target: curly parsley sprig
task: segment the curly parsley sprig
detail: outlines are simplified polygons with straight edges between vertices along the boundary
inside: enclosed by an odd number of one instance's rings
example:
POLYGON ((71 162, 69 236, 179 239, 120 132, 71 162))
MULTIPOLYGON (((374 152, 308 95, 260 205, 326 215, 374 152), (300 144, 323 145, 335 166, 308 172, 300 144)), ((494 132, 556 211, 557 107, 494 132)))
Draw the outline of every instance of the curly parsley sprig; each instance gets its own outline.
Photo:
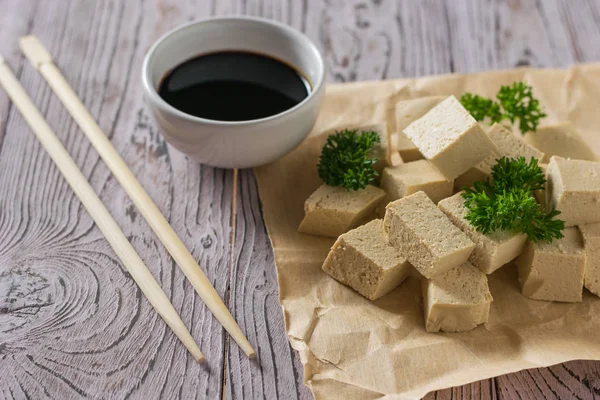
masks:
POLYGON ((503 157, 496 160, 496 165, 492 167, 491 178, 495 189, 509 191, 513 189, 522 189, 527 192, 543 189, 545 182, 544 171, 539 167, 537 158, 532 158, 528 164, 524 157, 512 158, 503 157))
POLYGON ((478 121, 482 121, 487 118, 490 118, 491 122, 499 122, 503 120, 508 120, 512 123, 519 122, 519 128, 522 134, 537 130, 540 120, 547 115, 542 111, 538 100, 533 97, 532 91, 532 87, 522 82, 516 82, 511 85, 502 86, 496 96, 497 101, 469 93, 465 93, 461 96, 460 100, 462 104, 471 114, 478 121))
POLYGON ((511 86, 502 86, 496 97, 504 111, 503 117, 509 120, 513 123, 518 120, 520 129, 523 134, 530 131, 536 131, 540 120, 547 115, 540 110, 539 100, 535 99, 532 94, 532 87, 522 82, 516 82, 511 86))
POLYGON ((462 196, 465 200, 464 205, 469 210, 465 218, 479 231, 488 233, 499 230, 512 230, 524 233, 533 242, 545 241, 551 243, 554 238, 563 238, 561 231, 564 229, 564 221, 554 218, 561 213, 555 209, 545 213, 533 197, 533 191, 543 188, 545 181, 542 169, 538 166, 537 159, 533 158, 528 164, 523 156, 513 160, 503 156, 492 169, 491 177, 484 181, 477 181, 472 188, 466 188, 462 196))
POLYGON ((327 185, 334 186, 342 186, 349 190, 356 190, 363 189, 378 175, 373 166, 379 159, 370 157, 369 153, 375 144, 380 142, 380 136, 374 131, 367 131, 347 130, 337 131, 328 137, 327 141, 322 150, 317 168, 319 176, 327 185))
POLYGON ((481 121, 488 117, 490 118, 493 123, 502 121, 503 116, 499 104, 490 99, 485 98, 481 96, 470 93, 465 93, 461 96, 460 101, 462 104, 471 114, 477 121, 481 121))

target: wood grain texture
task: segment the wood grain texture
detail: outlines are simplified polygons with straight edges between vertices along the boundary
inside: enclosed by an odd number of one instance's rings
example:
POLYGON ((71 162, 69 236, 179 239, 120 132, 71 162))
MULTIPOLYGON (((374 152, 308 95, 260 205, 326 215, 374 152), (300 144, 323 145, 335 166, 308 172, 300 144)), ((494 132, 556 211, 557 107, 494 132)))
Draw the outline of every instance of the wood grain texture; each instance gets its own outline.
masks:
MULTIPOLYGON (((233 172, 193 164, 163 141, 143 104, 139 74, 144 53, 161 34, 183 22, 213 15, 245 14, 277 19, 306 33, 321 49, 328 65, 328 81, 335 82, 476 71, 528 65, 539 67, 564 67, 576 62, 600 61, 600 2, 596 0, 447 0, 443 1, 379 0, 142 0, 62 1, 58 4, 34 0, 0 0, 0 50, 116 219, 173 302, 207 357, 207 368, 197 367, 149 306, 4 94, 0 94, 0 359, 0 398, 159 398, 306 399, 312 396, 303 383, 303 369, 285 336, 272 251, 262 218, 253 172, 240 170, 236 199, 237 219, 233 243, 230 247, 233 172), (227 338, 124 193, 42 79, 24 61, 18 50, 17 37, 34 32, 49 47, 59 67, 208 275, 258 352, 258 360, 250 361, 227 338)), ((459 399, 600 398, 600 362, 575 361, 548 368, 530 370, 429 394, 427 398, 459 399)))
POLYGON ((303 370, 295 352, 290 348, 284 328, 283 317, 278 299, 277 279, 274 268, 274 258, 271 246, 261 214, 257 188, 254 176, 250 170, 240 171, 238 184, 236 230, 230 294, 230 307, 239 324, 247 333, 257 352, 257 360, 250 360, 231 342, 229 348, 227 378, 227 398, 236 399, 244 398, 285 399, 307 399, 312 397, 303 382, 303 370))
MULTIPOLYGON (((108 172, 58 101, 29 66, 24 66, 21 80, 115 217, 180 313, 195 338, 199 341, 208 361, 207 367, 198 367, 151 308, 122 268, 98 231, 14 110, 7 113, 7 126, 0 157, 2 187, 11 189, 2 192, 2 222, 0 232, 2 240, 0 338, 1 347, 2 393, 7 398, 41 397, 150 398, 169 397, 178 394, 182 397, 215 398, 221 396, 224 335, 222 329, 202 303, 108 172)), ((136 84, 144 52, 158 33, 156 20, 140 2, 73 2, 64 2, 62 8, 39 5, 31 26, 3 37, 17 37, 27 30, 40 36, 48 46, 70 82, 164 213, 201 263, 222 296, 228 283, 228 247, 231 186, 231 172, 191 164, 181 155, 168 148, 149 120, 141 100, 141 86, 136 84)), ((12 19, 21 14, 15 2, 2 4, 5 9, 13 7, 12 19)), ((12 65, 22 65, 21 56, 7 58, 12 65)))

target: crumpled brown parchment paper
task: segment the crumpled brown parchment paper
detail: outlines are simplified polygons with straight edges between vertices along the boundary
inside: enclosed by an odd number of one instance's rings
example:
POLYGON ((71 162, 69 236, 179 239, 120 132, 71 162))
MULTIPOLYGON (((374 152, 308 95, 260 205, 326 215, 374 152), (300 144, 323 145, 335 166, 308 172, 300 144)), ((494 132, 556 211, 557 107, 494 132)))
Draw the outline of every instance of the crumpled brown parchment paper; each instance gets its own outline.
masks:
POLYGON ((356 399, 400 399, 421 397, 430 391, 463 384, 528 368, 547 366, 575 359, 600 359, 600 299, 586 292, 582 303, 554 303, 530 300, 521 295, 514 266, 507 265, 488 277, 494 299, 488 323, 469 332, 450 334, 425 332, 418 277, 411 277, 391 293, 373 303, 323 273, 321 266, 334 240, 297 233, 297 228, 303 216, 303 202, 321 183, 317 175, 316 165, 326 130, 386 121, 395 130, 394 105, 399 100, 431 95, 459 95, 466 91, 493 97, 501 85, 524 79, 531 85, 549 117, 542 122, 549 123, 567 119, 572 121, 596 152, 600 154, 600 64, 587 64, 564 70, 523 69, 464 75, 453 75, 404 80, 329 85, 317 124, 311 134, 296 150, 276 162, 255 170, 266 224, 274 250, 282 306, 288 335, 292 345, 300 353, 306 382, 317 399, 333 398, 356 399))

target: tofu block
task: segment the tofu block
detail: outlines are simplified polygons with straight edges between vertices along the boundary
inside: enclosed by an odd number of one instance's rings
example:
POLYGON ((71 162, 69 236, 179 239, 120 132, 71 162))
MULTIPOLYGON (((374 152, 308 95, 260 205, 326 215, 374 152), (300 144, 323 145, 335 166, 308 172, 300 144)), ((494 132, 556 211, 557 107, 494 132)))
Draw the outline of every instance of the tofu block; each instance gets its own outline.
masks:
POLYGON ((453 224, 443 212, 439 210, 424 192, 421 191, 387 204, 384 220, 384 230, 387 236, 388 243, 398 250, 422 275, 428 278, 432 278, 448 270, 461 265, 467 261, 475 246, 468 236, 453 224))
POLYGON ((425 97, 401 101, 396 104, 396 126, 397 148, 403 161, 408 162, 424 159, 419 150, 407 136, 403 132, 411 123, 420 118, 446 98, 445 96, 429 96, 425 97))
POLYGON ((551 244, 544 242, 536 243, 528 242, 524 252, 515 261, 518 267, 518 273, 523 295, 532 299, 539 300, 569 302, 582 302, 582 295, 586 260, 582 241, 578 228, 572 227, 563 229, 563 238, 554 240, 551 244))
POLYGON ((396 135, 397 141, 396 146, 400 156, 404 162, 409 162, 418 160, 423 159, 423 156, 418 149, 403 132, 397 132, 396 135))
POLYGON ((411 271, 411 265, 393 248, 387 244, 383 229, 383 220, 377 219, 341 235, 331 249, 322 267, 325 272, 340 282, 347 285, 370 300, 374 300, 386 294, 401 284, 411 271))
MULTIPOLYGON (((538 189, 533 192, 534 196, 539 204, 541 205, 542 209, 546 210, 546 202, 545 195, 546 197, 546 192, 545 188, 541 189, 538 189)), ((539 167, 544 171, 544 175, 545 175, 547 170, 548 164, 542 163, 539 164, 539 167)))
POLYGON ((567 121, 556 124, 540 127, 534 132, 528 132, 524 137, 525 141, 530 145, 545 153, 541 162, 548 163, 551 156, 558 156, 566 158, 594 161, 597 157, 592 150, 574 127, 571 122, 567 121))
POLYGON ((528 162, 533 158, 540 160, 544 157, 544 153, 527 144, 523 138, 513 134, 512 131, 502 124, 496 123, 488 130, 488 135, 496 147, 495 151, 483 161, 470 169, 455 180, 455 189, 460 190, 466 187, 472 186, 476 181, 487 179, 491 173, 491 168, 496 164, 496 160, 503 156, 511 158, 525 157, 528 162))
POLYGON ((546 173, 546 209, 550 210, 554 208, 562 212, 557 218, 565 220, 565 226, 583 225, 600 221, 600 162, 566 159, 554 156, 550 160, 546 173))
POLYGON ((491 176, 492 166, 496 164, 496 159, 501 157, 498 153, 494 152, 485 159, 456 178, 454 182, 454 188, 457 190, 462 190, 466 187, 471 187, 474 183, 478 181, 485 180, 491 176))
POLYGON ((483 323, 487 322, 491 303, 493 299, 488 286, 487 276, 477 268, 467 262, 446 272, 433 279, 422 279, 422 286, 424 305, 425 327, 428 332, 458 332, 471 330, 483 323))
POLYGON ((374 165, 374 169, 381 175, 382 169, 391 164, 390 159, 390 147, 391 141, 389 129, 386 123, 382 123, 378 124, 368 125, 357 128, 360 131, 374 131, 380 136, 380 143, 374 144, 369 156, 378 158, 378 162, 374 165))
POLYGON ((496 148, 481 126, 460 103, 453 95, 444 100, 419 119, 410 124, 404 131, 406 135, 417 147, 424 157, 428 160, 449 180, 453 180, 489 156, 496 148))
POLYGON ((378 204, 378 205, 375 210, 375 217, 381 219, 384 217, 385 213, 385 209, 386 207, 391 201, 387 192, 383 199, 378 204))
POLYGON ((578 227, 583 239, 584 249, 586 256, 586 265, 584 277, 584 286, 592 293, 600 297, 600 223, 595 223, 593 224, 581 225, 578 227))
POLYGON ((336 238, 340 235, 374 218, 374 211, 378 204, 385 196, 385 191, 369 184, 365 189, 350 191, 342 187, 333 187, 326 185, 322 185, 307 199, 304 206, 305 216, 299 227, 298 231, 303 233, 336 238))
POLYGON ((498 231, 485 234, 476 230, 466 219, 468 209, 464 207, 464 200, 462 197, 462 191, 453 196, 443 200, 438 203, 438 208, 443 211, 452 222, 459 228, 474 242, 476 246, 470 256, 469 261, 483 272, 487 274, 490 274, 502 266, 511 261, 521 254, 525 246, 527 239, 526 234, 504 231, 498 231))
POLYGON ((435 204, 442 199, 452 195, 453 187, 453 183, 449 181, 434 167, 427 160, 419 160, 392 167, 388 167, 383 170, 381 181, 381 188, 385 190, 389 197, 390 201, 396 200, 405 196, 421 191, 425 192, 435 204))
POLYGON ((514 135, 512 131, 502 124, 496 123, 488 130, 488 135, 500 151, 500 154, 510 158, 525 157, 528 163, 532 158, 536 158, 540 163, 545 156, 543 152, 528 144, 523 137, 514 135))

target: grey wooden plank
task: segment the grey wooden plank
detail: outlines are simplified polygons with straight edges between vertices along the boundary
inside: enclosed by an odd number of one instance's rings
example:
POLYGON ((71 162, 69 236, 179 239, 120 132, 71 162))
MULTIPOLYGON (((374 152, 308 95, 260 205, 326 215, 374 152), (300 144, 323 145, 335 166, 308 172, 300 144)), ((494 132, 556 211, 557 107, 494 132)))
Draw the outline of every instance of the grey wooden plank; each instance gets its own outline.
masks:
MULTIPOLYGON (((22 2, 20 6, 20 18, 15 18, 13 14, 9 12, 5 12, 0 15, 0 37, 5 38, 16 37, 28 31, 38 10, 38 1, 34 0, 22 2)), ((0 52, 5 59, 13 62, 13 67, 17 76, 21 74, 22 65, 19 61, 19 54, 18 43, 8 40, 2 40, 0 43, 0 52)), ((12 108, 11 104, 6 96, 0 96, 0 133, 0 148, 1 148, 7 127, 8 115, 12 108)))
POLYGON ((570 399, 596 399, 600 394, 600 362, 573 361, 546 368, 542 368, 523 371, 513 374, 502 376, 497 378, 499 393, 499 398, 505 399, 522 398, 547 398, 570 399))
MULTIPOLYGON (((4 189, 0 192, 0 374, 0 396, 11 398, 68 398, 79 397, 102 398, 215 398, 221 396, 223 388, 224 333, 143 220, 43 80, 29 65, 22 68, 21 80, 50 123, 173 302, 208 359, 207 365, 199 366, 189 356, 141 294, 24 123, 14 110, 8 112, 5 95, 0 95, 2 118, 8 116, 0 160, 0 180, 4 189)), ((144 54, 154 39, 172 27, 195 17, 199 6, 192 4, 112 1, 92 2, 63 2, 59 8, 40 1, 37 5, 3 0, 0 6, 10 23, 2 24, 2 46, 12 67, 24 65, 15 43, 21 34, 35 32, 55 55, 56 62, 131 168, 200 262, 222 297, 227 289, 232 172, 198 165, 167 146, 151 121, 143 104, 139 75, 144 54)))
POLYGON ((227 398, 238 399, 246 398, 251 399, 307 399, 312 397, 308 389, 303 382, 303 369, 295 352, 290 348, 284 328, 283 316, 278 297, 278 290, 272 249, 262 218, 258 193, 254 176, 251 170, 240 170, 238 185, 236 229, 230 295, 230 308, 257 351, 257 360, 249 360, 234 343, 230 343, 227 361, 227 398))

